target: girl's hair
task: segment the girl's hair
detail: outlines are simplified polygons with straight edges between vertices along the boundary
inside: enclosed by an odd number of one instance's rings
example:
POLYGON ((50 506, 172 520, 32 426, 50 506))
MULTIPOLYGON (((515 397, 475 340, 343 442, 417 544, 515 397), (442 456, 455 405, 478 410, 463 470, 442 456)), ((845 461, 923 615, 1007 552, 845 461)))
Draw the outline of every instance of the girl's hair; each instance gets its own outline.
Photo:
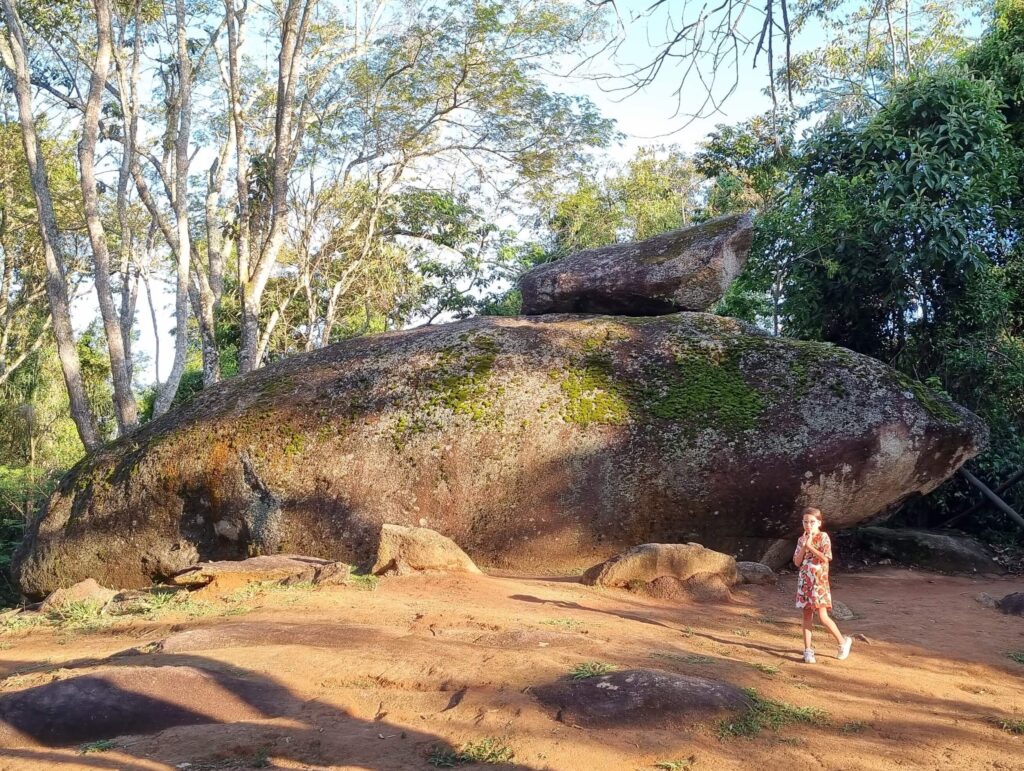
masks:
POLYGON ((824 524, 823 520, 823 516, 821 510, 815 507, 808 507, 803 510, 802 516, 812 515, 818 520, 821 525, 824 524))

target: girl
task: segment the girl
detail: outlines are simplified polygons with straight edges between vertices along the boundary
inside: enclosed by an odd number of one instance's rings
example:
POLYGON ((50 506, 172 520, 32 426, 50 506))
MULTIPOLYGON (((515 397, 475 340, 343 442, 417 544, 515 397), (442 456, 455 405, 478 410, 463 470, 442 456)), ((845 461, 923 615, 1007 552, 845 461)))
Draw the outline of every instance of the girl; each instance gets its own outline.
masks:
POLYGON ((843 637, 828 613, 832 606, 829 579, 829 563, 832 559, 830 537, 820 529, 823 523, 822 512, 816 508, 806 508, 803 513, 804 534, 799 538, 793 560, 794 565, 799 568, 796 601, 796 607, 803 610, 804 663, 816 663, 815 655, 811 646, 814 610, 817 610, 821 622, 836 640, 840 647, 837 657, 841 661, 848 657, 853 641, 851 637, 843 637))

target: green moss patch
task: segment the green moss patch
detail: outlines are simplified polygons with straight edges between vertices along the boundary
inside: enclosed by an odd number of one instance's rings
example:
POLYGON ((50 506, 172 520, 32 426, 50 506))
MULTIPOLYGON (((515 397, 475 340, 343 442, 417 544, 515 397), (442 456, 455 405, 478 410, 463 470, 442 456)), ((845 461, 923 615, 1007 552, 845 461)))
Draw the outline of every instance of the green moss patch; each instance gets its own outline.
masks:
POLYGON ((492 338, 482 334, 466 339, 462 345, 443 349, 440 356, 440 365, 427 387, 432 395, 427 406, 448 409, 457 414, 469 415, 472 419, 477 421, 485 419, 491 403, 487 398, 489 380, 501 346, 492 338))
POLYGON ((566 399, 562 414, 565 421, 585 426, 592 424, 618 425, 626 422, 629 415, 628 390, 616 380, 610 354, 594 351, 585 356, 582 366, 570 368, 561 383, 561 390, 566 399))
POLYGON ((952 407, 948 399, 937 393, 926 385, 900 372, 895 372, 894 378, 899 387, 912 393, 917 402, 932 416, 949 423, 958 424, 962 422, 962 418, 952 407))
POLYGON ((643 396, 644 409, 654 417, 680 423, 692 427, 707 425, 734 432, 752 429, 765 406, 761 394, 747 383, 739 364, 744 350, 735 347, 709 348, 695 346, 684 350, 676 356, 676 367, 653 373, 650 383, 643 396))

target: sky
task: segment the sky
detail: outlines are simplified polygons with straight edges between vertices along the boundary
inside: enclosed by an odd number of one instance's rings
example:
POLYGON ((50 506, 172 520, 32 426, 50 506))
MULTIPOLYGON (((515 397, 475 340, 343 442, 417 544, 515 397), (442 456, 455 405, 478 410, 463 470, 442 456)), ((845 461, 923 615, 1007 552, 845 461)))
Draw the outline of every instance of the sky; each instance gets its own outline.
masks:
MULTIPOLYGON (((676 113, 678 101, 684 110, 695 110, 703 100, 704 92, 696 78, 687 84, 680 101, 674 94, 680 79, 679 70, 666 67, 652 84, 637 92, 623 88, 624 81, 594 79, 598 75, 628 70, 629 66, 646 63, 664 36, 665 17, 631 20, 636 13, 649 5, 650 0, 620 0, 618 8, 624 24, 618 29, 621 41, 613 57, 606 53, 594 58, 589 67, 576 72, 573 77, 551 77, 551 87, 562 92, 589 97, 605 116, 614 120, 623 137, 598 160, 622 164, 640 147, 654 145, 677 145, 689 153, 718 124, 732 124, 770 109, 770 99, 762 92, 768 80, 763 55, 757 70, 751 68, 752 50, 742 57, 741 74, 736 90, 722 106, 721 112, 695 120, 676 113)), ((137 383, 149 384, 167 377, 173 357, 173 337, 174 285, 171 281, 153 280, 152 286, 160 330, 160 372, 155 372, 156 337, 144 295, 140 291, 136 324, 140 336, 134 347, 147 358, 137 372, 137 383)), ((73 307, 73 319, 76 329, 82 330, 98 316, 94 291, 84 291, 73 307)))

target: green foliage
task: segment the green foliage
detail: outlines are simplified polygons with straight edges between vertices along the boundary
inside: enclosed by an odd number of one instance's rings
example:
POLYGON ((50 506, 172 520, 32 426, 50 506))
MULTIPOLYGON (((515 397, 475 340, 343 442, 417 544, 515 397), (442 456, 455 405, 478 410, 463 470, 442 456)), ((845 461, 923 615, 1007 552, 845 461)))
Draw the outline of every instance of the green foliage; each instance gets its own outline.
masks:
POLYGON ((793 724, 807 724, 820 726, 826 723, 828 719, 827 713, 821 709, 813 707, 798 707, 785 703, 762 698, 755 689, 743 689, 751 703, 750 709, 738 719, 726 719, 719 724, 718 733, 720 739, 743 737, 748 738, 756 736, 763 730, 768 729, 776 731, 793 724))
POLYGON ((58 606, 47 613, 47 619, 55 625, 62 628, 82 629, 95 628, 104 624, 104 619, 102 614, 103 604, 93 601, 85 600, 81 601, 68 602, 58 606))
POLYGON ((663 652, 650 653, 650 657, 656 659, 661 659, 691 665, 704 665, 716 663, 714 658, 697 654, 683 654, 663 652))
POLYGON ((550 250, 553 256, 562 256, 577 251, 625 241, 640 240, 690 224, 701 217, 701 177, 693 163, 677 148, 642 147, 622 168, 612 170, 604 180, 594 180, 590 174, 580 176, 571 190, 561 195, 546 193, 539 197, 548 212, 546 224, 551 236, 550 250))
POLYGON ((683 771, 694 767, 696 762, 696 756, 692 755, 685 759, 663 760, 655 763, 654 767, 663 771, 683 771))
POLYGON ((793 53, 788 71, 777 72, 778 86, 791 89, 801 105, 800 117, 823 114, 848 119, 859 119, 871 114, 890 98, 893 88, 915 70, 932 70, 953 60, 968 44, 973 31, 970 26, 981 15, 987 13, 990 5, 982 0, 970 0, 955 4, 931 0, 911 4, 898 0, 853 4, 822 3, 803 0, 790 12, 796 32, 812 27, 821 27, 824 44, 793 53))
POLYGON ((1007 656, 1013 661, 1019 664, 1024 665, 1024 650, 1017 651, 1012 651, 1007 653, 1007 656))
POLYGON ((1001 729, 1009 733, 1017 735, 1024 735, 1024 719, 1005 719, 997 718, 994 721, 1001 729))
POLYGON ((372 591, 376 590, 379 584, 379 578, 371 574, 352 574, 350 577, 350 584, 356 588, 367 591, 372 591))
POLYGON ((569 677, 573 680, 582 680, 604 675, 611 673, 618 669, 617 665, 599 662, 584 662, 576 665, 569 671, 569 677))
POLYGON ((79 754, 86 754, 104 752, 114 749, 118 746, 115 741, 110 739, 100 740, 84 744, 79 747, 79 754))
POLYGON ((466 743, 460 750, 452 750, 440 747, 434 747, 428 756, 428 763, 434 767, 443 768, 451 768, 470 763, 497 764, 508 763, 514 759, 514 752, 499 740, 489 737, 479 741, 466 743))
POLYGON ((772 243, 765 256, 783 254, 790 267, 785 277, 783 310, 788 334, 830 341, 891 362, 908 355, 908 346, 927 346, 967 294, 972 278, 998 251, 1006 219, 1005 201, 1013 188, 1012 166, 1019 153, 1009 142, 997 92, 988 82, 968 79, 958 70, 951 69, 914 78, 898 87, 892 100, 863 126, 847 127, 831 123, 805 144, 794 188, 770 222, 772 243))

